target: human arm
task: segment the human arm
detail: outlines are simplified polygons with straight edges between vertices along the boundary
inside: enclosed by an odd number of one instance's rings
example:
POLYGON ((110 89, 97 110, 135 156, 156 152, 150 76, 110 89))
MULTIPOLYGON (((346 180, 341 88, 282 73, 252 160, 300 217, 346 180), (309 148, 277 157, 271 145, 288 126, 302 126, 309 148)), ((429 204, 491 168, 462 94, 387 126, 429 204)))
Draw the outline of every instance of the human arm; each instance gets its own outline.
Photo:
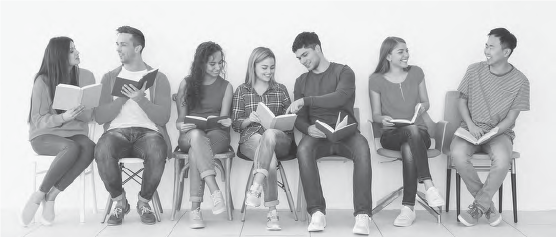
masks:
MULTIPOLYGON (((136 96, 132 98, 143 110, 149 119, 156 124, 160 126, 165 126, 168 121, 170 117, 171 101, 171 91, 169 83, 167 77, 159 71, 155 80, 156 86, 154 92, 154 102, 152 102, 144 96, 144 93, 140 93, 136 96)), ((144 87, 140 89, 144 91, 144 87)), ((151 93, 151 100, 153 95, 151 93)), ((142 86, 145 87, 146 83, 142 86)))
MULTIPOLYGON (((231 111, 232 100, 233 94, 233 89, 232 85, 228 82, 222 101, 220 116, 229 116, 231 111)), ((218 121, 222 126, 226 127, 230 127, 233 121, 229 118, 226 119, 222 119, 218 121)))
POLYGON ((110 81, 111 75, 110 77, 110 72, 104 75, 101 81, 102 86, 100 99, 99 102, 99 106, 95 110, 94 114, 95 120, 98 124, 103 124, 107 122, 111 122, 120 112, 123 105, 127 102, 128 98, 122 97, 118 97, 117 99, 113 100, 111 95, 112 85, 110 81))
POLYGON ((187 83, 185 78, 180 84, 179 87, 175 102, 178 114, 176 121, 176 127, 178 131, 183 132, 185 133, 194 128, 196 128, 196 125, 191 123, 185 124, 184 121, 185 116, 188 114, 188 109, 185 100, 186 85, 187 83))
POLYGON ((429 99, 425 81, 424 78, 423 79, 419 84, 419 95, 420 99, 421 107, 418 113, 419 116, 426 112, 430 107, 429 99))

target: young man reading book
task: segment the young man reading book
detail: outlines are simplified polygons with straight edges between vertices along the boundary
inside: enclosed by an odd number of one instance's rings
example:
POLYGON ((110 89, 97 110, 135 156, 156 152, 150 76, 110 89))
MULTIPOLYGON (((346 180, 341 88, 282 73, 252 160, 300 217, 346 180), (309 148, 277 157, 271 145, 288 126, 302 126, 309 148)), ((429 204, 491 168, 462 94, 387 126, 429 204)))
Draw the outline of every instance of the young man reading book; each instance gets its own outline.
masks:
POLYGON ((459 110, 463 119, 461 126, 477 139, 493 130, 497 132, 491 138, 479 145, 475 145, 455 135, 451 144, 451 156, 458 171, 474 199, 467 212, 461 214, 457 217, 464 225, 471 226, 476 225, 480 217, 484 214, 491 226, 496 226, 501 222, 502 218, 492 202, 493 195, 499 188, 507 175, 510 164, 515 134, 512 129, 520 112, 529 110, 529 82, 525 75, 507 61, 515 49, 517 42, 516 37, 504 28, 497 28, 490 31, 484 50, 486 61, 473 64, 469 66, 465 75, 458 88, 460 93, 459 110), (492 164, 489 174, 484 184, 480 179, 470 160, 472 155, 477 152, 485 152, 490 156, 492 164))
POLYGON ((351 68, 345 65, 329 62, 324 56, 318 36, 312 32, 302 32, 295 38, 292 49, 299 61, 307 68, 308 72, 301 75, 296 81, 294 89, 295 100, 289 108, 289 111, 298 115, 295 125, 304 135, 299 144, 297 153, 301 178, 307 204, 307 210, 312 217, 307 231, 323 231, 326 225, 325 215, 326 211, 326 205, 321 186, 319 173, 316 161, 322 157, 333 155, 342 156, 353 160, 354 164, 353 187, 353 193, 354 215, 356 219, 353 232, 359 234, 369 234, 369 220, 371 212, 371 167, 370 152, 367 139, 363 136, 357 130, 336 142, 332 142, 326 138, 325 134, 315 126, 316 119, 334 127, 340 112, 348 115, 349 120, 348 124, 357 122, 355 118, 353 108, 355 97, 355 75, 351 68))
POLYGON ((145 46, 145 37, 140 30, 127 26, 122 26, 117 29, 118 34, 116 47, 122 65, 104 75, 101 82, 102 88, 100 104, 95 111, 95 119, 100 124, 104 124, 105 133, 101 136, 95 150, 95 158, 97 162, 100 176, 112 199, 116 204, 108 220, 108 225, 120 225, 124 217, 130 210, 130 206, 126 198, 126 194, 122 186, 121 172, 118 163, 118 159, 126 157, 136 157, 144 160, 144 168, 141 189, 138 195, 137 210, 143 223, 148 224, 156 224, 156 219, 148 202, 151 200, 158 186, 162 176, 167 156, 170 152, 170 142, 165 126, 169 119, 171 102, 170 95, 170 85, 164 73, 158 72, 153 85, 146 91, 146 82, 142 88, 137 88, 133 85, 123 85, 122 92, 125 97, 112 96, 112 91, 117 77, 134 81, 139 81, 152 68, 145 63, 142 58, 142 52, 145 46))

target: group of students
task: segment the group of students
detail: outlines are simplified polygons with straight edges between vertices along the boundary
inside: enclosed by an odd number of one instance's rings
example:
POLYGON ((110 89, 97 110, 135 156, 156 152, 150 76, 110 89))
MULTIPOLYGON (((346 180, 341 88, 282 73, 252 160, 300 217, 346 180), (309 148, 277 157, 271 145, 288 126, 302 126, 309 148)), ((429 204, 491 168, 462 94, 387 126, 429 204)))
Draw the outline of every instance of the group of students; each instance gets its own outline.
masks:
MULTIPOLYGON (((246 193, 246 205, 258 207, 264 192, 264 205, 268 207, 267 230, 280 230, 277 206, 276 164, 287 155, 292 146, 296 145, 300 176, 311 220, 307 231, 323 231, 326 225, 326 206, 316 161, 321 157, 336 155, 351 159, 354 163, 353 179, 354 233, 368 235, 372 208, 371 187, 371 155, 367 139, 358 131, 337 142, 330 141, 315 125, 316 119, 334 127, 339 113, 347 115, 350 123, 357 123, 354 113, 355 89, 355 74, 349 66, 331 62, 325 57, 317 34, 303 31, 295 39, 291 48, 296 57, 309 71, 296 78, 293 103, 286 87, 274 78, 276 58, 270 49, 262 47, 255 48, 249 57, 245 82, 234 91, 231 84, 224 78, 225 60, 223 49, 215 42, 204 42, 197 47, 189 75, 181 81, 176 98, 178 114, 175 126, 179 132, 178 147, 189 154, 191 211, 189 215, 191 228, 205 228, 200 208, 206 182, 213 202, 212 213, 217 214, 226 211, 226 204, 215 178, 214 154, 226 151, 230 144, 230 127, 240 134, 239 151, 254 162, 253 183, 246 193), (292 132, 264 128, 256 111, 258 102, 264 103, 275 115, 297 113, 295 127, 304 135, 297 146, 292 132), (220 127, 203 130, 183 121, 185 116, 230 116, 218 121, 220 127)), ((66 37, 52 38, 46 48, 42 64, 34 82, 29 119, 31 145, 38 154, 56 156, 39 189, 31 195, 21 214, 22 224, 29 225, 39 207, 43 206, 41 221, 48 225, 55 221, 54 200, 95 158, 100 176, 115 205, 108 220, 108 225, 120 225, 130 208, 122 183, 118 160, 123 157, 138 157, 144 160, 144 173, 136 207, 143 223, 153 225, 156 221, 149 203, 159 183, 172 146, 165 126, 170 117, 171 91, 168 79, 162 72, 158 72, 153 86, 148 89, 127 85, 122 88, 123 98, 110 95, 116 77, 137 81, 152 68, 143 61, 141 53, 145 47, 145 38, 140 30, 127 26, 118 27, 117 49, 122 65, 103 75, 100 105, 94 109, 85 109, 81 106, 65 111, 51 109, 56 86, 61 83, 83 86, 95 83, 92 72, 77 67, 81 60, 72 40, 66 37), (105 131, 96 144, 88 138, 88 122, 93 120, 104 125, 105 131)), ((475 200, 458 218, 466 226, 474 226, 483 214, 493 227, 503 219, 492 203, 493 195, 503 182, 510 164, 514 134, 512 130, 519 112, 529 110, 529 82, 523 74, 507 61, 517 44, 516 37, 503 27, 490 31, 484 51, 486 61, 470 65, 458 89, 461 94, 458 107, 463 119, 461 126, 477 137, 494 129, 499 130, 495 137, 481 145, 474 145, 456 136, 451 143, 451 155, 458 171, 475 200), (488 153, 492 160, 492 168, 484 184, 470 162, 471 155, 480 151, 488 153)), ((414 208, 418 183, 424 183, 428 205, 435 207, 444 205, 445 201, 432 181, 426 151, 432 143, 422 116, 430 107, 423 70, 408 64, 409 52, 405 41, 397 37, 387 37, 381 45, 378 66, 368 80, 373 121, 382 123, 383 131, 380 141, 384 148, 402 151, 404 194, 400 213, 394 221, 395 226, 410 226, 416 218, 414 208), (422 105, 414 124, 400 127, 393 125, 392 119, 411 119, 418 103, 422 105)))

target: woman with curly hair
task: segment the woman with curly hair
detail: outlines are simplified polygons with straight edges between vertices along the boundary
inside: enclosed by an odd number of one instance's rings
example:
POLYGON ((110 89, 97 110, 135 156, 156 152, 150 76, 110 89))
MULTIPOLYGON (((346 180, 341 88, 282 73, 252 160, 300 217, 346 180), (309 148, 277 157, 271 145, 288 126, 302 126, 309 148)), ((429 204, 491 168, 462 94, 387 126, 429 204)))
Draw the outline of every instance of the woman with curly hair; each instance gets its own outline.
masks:
POLYGON ((189 153, 190 175, 190 199, 192 203, 190 215, 191 228, 204 228, 205 226, 200 210, 200 205, 203 200, 205 182, 210 191, 213 202, 212 214, 220 214, 226 210, 224 199, 215 179, 216 173, 214 169, 214 154, 227 151, 230 143, 229 128, 231 124, 231 118, 222 119, 218 121, 221 127, 202 130, 192 123, 184 123, 185 116, 195 116, 207 118, 222 116, 229 116, 231 108, 233 88, 229 82, 223 78, 225 65, 224 54, 222 48, 214 42, 204 42, 197 47, 190 73, 180 84, 176 101, 178 116, 176 126, 180 133, 178 144, 180 151, 189 153))

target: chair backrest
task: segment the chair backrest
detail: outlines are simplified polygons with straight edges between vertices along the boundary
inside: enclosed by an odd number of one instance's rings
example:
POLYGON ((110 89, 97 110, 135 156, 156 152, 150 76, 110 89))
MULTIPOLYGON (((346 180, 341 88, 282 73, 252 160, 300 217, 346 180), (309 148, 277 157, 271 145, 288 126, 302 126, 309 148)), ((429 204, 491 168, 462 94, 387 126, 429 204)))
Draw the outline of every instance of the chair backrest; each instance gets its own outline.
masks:
POLYGON ((445 134, 446 136, 444 144, 442 148, 442 153, 449 154, 449 148, 455 132, 460 125, 462 120, 461 116, 458 109, 458 104, 460 93, 457 91, 449 91, 446 93, 445 100, 444 115, 444 119, 447 123, 446 132, 445 134))

